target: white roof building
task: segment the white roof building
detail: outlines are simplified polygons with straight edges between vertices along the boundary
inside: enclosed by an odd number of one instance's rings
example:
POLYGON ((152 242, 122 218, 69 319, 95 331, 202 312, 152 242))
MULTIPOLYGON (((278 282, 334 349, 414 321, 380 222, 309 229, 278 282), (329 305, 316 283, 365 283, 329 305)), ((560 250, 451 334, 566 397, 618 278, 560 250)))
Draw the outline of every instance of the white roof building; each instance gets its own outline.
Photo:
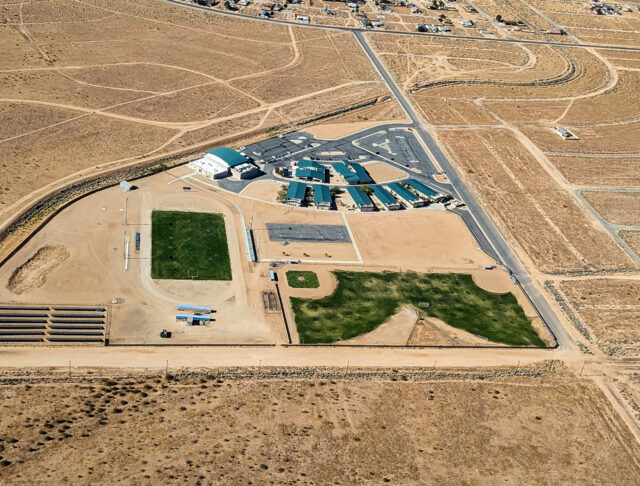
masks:
POLYGON ((210 179, 220 179, 229 176, 230 172, 229 167, 215 158, 211 157, 210 154, 206 154, 203 158, 190 162, 188 165, 198 173, 210 179))

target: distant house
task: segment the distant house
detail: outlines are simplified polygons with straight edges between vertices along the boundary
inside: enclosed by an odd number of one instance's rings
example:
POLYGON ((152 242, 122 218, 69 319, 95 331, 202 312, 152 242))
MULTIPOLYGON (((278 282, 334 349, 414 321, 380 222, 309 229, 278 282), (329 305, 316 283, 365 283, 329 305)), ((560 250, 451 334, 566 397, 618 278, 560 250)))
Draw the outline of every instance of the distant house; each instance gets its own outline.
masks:
POLYGON ((474 25, 473 21, 471 20, 465 19, 460 21, 460 24, 465 27, 473 27, 474 25))
POLYGON ((564 139, 568 139, 573 137, 573 134, 561 126, 556 126, 554 130, 556 133, 564 139))
POLYGON ((296 15, 296 21, 308 24, 310 23, 310 18, 309 16, 301 15, 296 15))

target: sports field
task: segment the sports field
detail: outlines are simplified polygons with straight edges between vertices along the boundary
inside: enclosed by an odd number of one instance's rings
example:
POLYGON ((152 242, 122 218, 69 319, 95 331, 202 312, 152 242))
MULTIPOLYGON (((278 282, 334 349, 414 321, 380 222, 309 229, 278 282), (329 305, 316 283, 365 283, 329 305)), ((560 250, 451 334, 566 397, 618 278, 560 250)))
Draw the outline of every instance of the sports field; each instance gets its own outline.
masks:
POLYGON ((151 268, 152 278, 160 279, 231 280, 231 271, 224 219, 221 214, 174 211, 152 211, 152 263, 151 268))
POLYGON ((287 271, 286 274, 288 285, 293 288, 319 288, 319 281, 317 276, 315 272, 309 271, 287 271))
POLYGON ((493 293, 482 289, 475 284, 469 274, 430 274, 385 272, 380 273, 334 271, 338 284, 336 290, 330 295, 320 299, 290 298, 301 343, 329 343, 352 338, 370 332, 396 313, 401 306, 407 304, 414 306, 429 316, 440 319, 452 326, 486 338, 493 342, 514 345, 545 346, 545 342, 539 337, 512 293, 493 293))

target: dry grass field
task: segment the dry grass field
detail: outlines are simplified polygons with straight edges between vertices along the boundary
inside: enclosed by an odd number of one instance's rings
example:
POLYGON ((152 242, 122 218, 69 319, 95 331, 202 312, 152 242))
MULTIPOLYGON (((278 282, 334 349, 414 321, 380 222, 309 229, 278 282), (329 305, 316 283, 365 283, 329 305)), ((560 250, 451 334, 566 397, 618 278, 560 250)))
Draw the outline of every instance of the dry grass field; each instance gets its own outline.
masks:
POLYGON ((640 231, 620 231, 618 234, 630 247, 636 254, 636 255, 640 255, 640 231))
POLYGON ((604 346, 619 347, 623 349, 630 348, 636 357, 640 342, 640 329, 637 324, 640 317, 640 281, 632 279, 611 279, 572 280, 560 282, 559 288, 571 306, 579 315, 594 335, 598 343, 604 346))
POLYGON ((215 483, 302 484, 481 484, 500 483, 524 485, 545 483, 552 472, 554 484, 633 484, 640 473, 640 448, 600 390, 593 383, 546 364, 518 370, 498 369, 435 371, 417 369, 386 371, 354 370, 345 376, 343 370, 323 369, 289 370, 213 370, 166 377, 131 373, 100 376, 94 371, 74 371, 70 377, 45 371, 2 372, 3 415, 0 421, 1 452, 0 481, 11 484, 41 482, 78 484, 115 483, 156 484, 215 483))
MULTIPOLYGON (((394 76, 411 97, 466 179, 497 222, 540 271, 551 273, 636 268, 636 264, 596 220, 572 192, 572 187, 634 187, 638 185, 637 143, 639 99, 637 73, 615 65, 616 58, 636 58, 636 52, 622 53, 614 51, 511 44, 494 50, 490 44, 467 40, 417 39, 398 36, 369 34, 370 41, 394 76), (552 131, 560 123, 578 136, 577 140, 565 141, 552 131)), ((477 4, 486 12, 508 14, 522 19, 539 30, 553 28, 524 1, 484 1, 477 4)), ((579 8, 572 1, 556 10, 579 8)), ((616 210, 623 213, 626 206, 621 205, 616 210)))
MULTIPOLYGON (((116 164, 133 163, 144 157, 151 157, 262 131, 281 125, 303 120, 388 94, 366 57, 350 34, 251 22, 177 7, 159 1, 47 0, 34 3, 8 3, 0 6, 0 156, 4 176, 0 190, 0 221, 7 217, 11 205, 35 190, 71 174, 116 164)), ((393 117, 397 111, 387 102, 387 117, 393 117)))
POLYGON ((631 226, 640 226, 640 193, 610 192, 593 192, 585 191, 581 194, 602 217, 613 224, 631 226))
POLYGON ((562 174, 571 184, 578 187, 582 186, 591 187, 617 187, 640 188, 640 156, 616 156, 583 154, 579 155, 560 154, 556 155, 548 155, 548 159, 562 174))
POLYGON ((460 166, 465 179, 469 180, 485 203, 499 219, 513 240, 518 242, 540 270, 551 273, 599 268, 608 269, 631 267, 633 262, 606 232, 595 224, 585 208, 580 206, 572 196, 560 188, 534 157, 510 132, 493 130, 477 130, 475 131, 443 131, 438 135, 460 166))

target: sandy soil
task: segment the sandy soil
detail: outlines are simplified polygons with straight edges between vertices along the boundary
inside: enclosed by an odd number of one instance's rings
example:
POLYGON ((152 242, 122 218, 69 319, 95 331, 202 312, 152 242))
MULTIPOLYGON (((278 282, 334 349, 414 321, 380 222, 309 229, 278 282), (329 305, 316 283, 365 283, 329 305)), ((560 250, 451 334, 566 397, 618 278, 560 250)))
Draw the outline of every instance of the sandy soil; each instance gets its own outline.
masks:
POLYGON ((385 322, 372 331, 357 337, 344 341, 339 341, 338 344, 369 344, 374 345, 378 344, 399 345, 405 345, 408 341, 417 319, 417 313, 411 306, 403 306, 396 314, 392 316, 385 322))
POLYGON ((277 195, 279 190, 283 183, 274 181, 257 181, 252 183, 243 190, 241 194, 245 197, 255 198, 264 201, 273 203, 277 202, 277 195))
POLYGON ((365 263, 382 265, 409 270, 428 272, 436 268, 448 268, 471 269, 494 263, 492 259, 479 249, 459 216, 444 211, 434 210, 403 211, 372 213, 350 213, 347 217, 365 263))
POLYGON ((67 248, 61 245, 47 245, 37 250, 34 255, 27 260, 24 264, 17 268, 9 278, 6 288, 16 295, 20 295, 41 287, 45 284, 48 274, 65 261, 71 256, 67 248))
POLYGON ((631 248, 636 254, 640 256, 640 231, 619 231, 619 235, 631 248))
POLYGON ((18 295, 3 287, 0 291, 0 298, 3 302, 111 305, 111 320, 110 339, 112 343, 146 343, 163 342, 158 335, 163 328, 173 332, 172 343, 208 342, 255 343, 274 342, 282 338, 283 329, 281 319, 265 316, 258 294, 269 280, 247 272, 241 229, 234 211, 225 201, 195 190, 185 196, 180 183, 168 184, 174 177, 168 172, 137 181, 138 190, 123 193, 118 187, 99 192, 83 199, 63 211, 0 269, 0 281, 7 282, 16 269, 47 242, 55 241, 69 249, 71 257, 50 271, 46 280, 40 287, 18 295), (232 282, 151 280, 150 275, 150 215, 152 209, 170 209, 217 212, 225 216, 233 278, 232 282), (213 322, 206 326, 188 326, 175 320, 176 305, 184 301, 212 306, 216 311, 213 322), (134 250, 134 234, 139 231, 141 235, 141 249, 139 253, 134 250), (129 240, 129 263, 126 272, 124 258, 127 236, 129 240), (118 304, 110 304, 114 298, 118 304))
POLYGON ((371 163, 363 164, 369 174, 377 184, 393 181, 407 177, 405 172, 384 162, 375 162, 371 163))
POLYGON ((397 123, 398 120, 384 120, 380 121, 372 121, 352 122, 338 123, 318 124, 304 129, 316 137, 316 138, 326 140, 335 140, 358 132, 369 128, 388 123, 397 123))
POLYGON ((479 346, 496 345, 495 343, 474 335, 463 330, 455 328, 438 319, 431 317, 424 317, 417 321, 407 341, 408 345, 450 346, 479 346))
POLYGON ((3 445, 2 481, 14 484, 39 482, 43 475, 52 483, 95 484, 101 483, 180 484, 187 482, 269 483, 358 484, 429 484, 472 483, 542 484, 552 470, 557 484, 615 483, 632 485, 640 472, 640 447, 598 387, 590 381, 543 367, 521 368, 517 377, 512 369, 451 370, 401 369, 375 372, 368 379, 356 378, 363 370, 353 370, 346 377, 343 369, 307 370, 292 376, 290 370, 264 369, 260 373, 208 370, 194 376, 166 380, 156 374, 86 374, 71 377, 40 371, 25 376, 25 372, 4 372, 2 389, 4 411, 0 429, 3 445), (30 403, 29 414, 24 413, 24 403, 30 403))

